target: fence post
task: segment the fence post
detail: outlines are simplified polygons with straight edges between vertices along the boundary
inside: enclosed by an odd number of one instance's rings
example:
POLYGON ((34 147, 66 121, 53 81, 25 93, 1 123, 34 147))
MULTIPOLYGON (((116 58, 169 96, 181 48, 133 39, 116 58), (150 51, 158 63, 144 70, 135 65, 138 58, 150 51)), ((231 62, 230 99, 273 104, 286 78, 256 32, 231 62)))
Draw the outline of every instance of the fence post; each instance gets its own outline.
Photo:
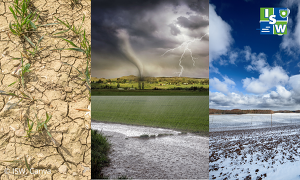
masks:
POLYGON ((271 128, 272 126, 272 111, 271 113, 271 128))

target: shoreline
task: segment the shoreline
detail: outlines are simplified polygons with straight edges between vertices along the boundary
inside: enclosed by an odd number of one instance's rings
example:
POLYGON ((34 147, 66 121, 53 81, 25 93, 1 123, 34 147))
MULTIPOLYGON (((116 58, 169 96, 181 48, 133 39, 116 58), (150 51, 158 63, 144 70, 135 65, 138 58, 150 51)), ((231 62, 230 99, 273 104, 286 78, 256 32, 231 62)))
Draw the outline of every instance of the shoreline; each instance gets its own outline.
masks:
POLYGON ((289 128, 288 130, 296 129, 300 129, 300 125, 287 125, 285 126, 266 127, 263 127, 255 129, 256 128, 250 129, 243 129, 231 130, 217 131, 209 132, 209 136, 220 135, 224 134, 224 133, 228 135, 232 134, 232 135, 249 133, 249 132, 253 133, 266 132, 276 131, 285 130, 288 128, 289 128))
POLYGON ((179 131, 184 134, 185 133, 189 133, 195 135, 201 136, 204 137, 209 137, 209 133, 211 132, 202 132, 198 133, 187 131, 182 130, 178 129, 165 128, 163 127, 153 126, 141 125, 133 124, 121 123, 115 122, 103 121, 92 119, 91 118, 91 123, 99 123, 114 124, 119 124, 123 125, 136 126, 144 127, 159 128, 168 130, 179 131))

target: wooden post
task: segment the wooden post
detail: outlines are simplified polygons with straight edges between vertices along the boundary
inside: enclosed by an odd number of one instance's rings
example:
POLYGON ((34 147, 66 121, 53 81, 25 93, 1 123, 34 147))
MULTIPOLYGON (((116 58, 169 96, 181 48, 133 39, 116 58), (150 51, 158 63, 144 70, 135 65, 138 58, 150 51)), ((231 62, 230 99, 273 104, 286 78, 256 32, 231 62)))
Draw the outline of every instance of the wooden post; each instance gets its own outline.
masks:
POLYGON ((271 128, 272 126, 272 111, 271 113, 271 128))

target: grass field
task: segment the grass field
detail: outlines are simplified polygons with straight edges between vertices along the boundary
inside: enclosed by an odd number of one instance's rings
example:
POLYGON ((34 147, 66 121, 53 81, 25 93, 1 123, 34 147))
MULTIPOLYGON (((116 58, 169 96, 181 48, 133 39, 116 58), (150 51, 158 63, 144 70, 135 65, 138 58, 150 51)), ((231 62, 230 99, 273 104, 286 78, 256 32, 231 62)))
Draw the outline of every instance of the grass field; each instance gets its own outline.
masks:
POLYGON ((209 117, 208 113, 209 109, 209 96, 92 96, 92 119, 103 122, 107 122, 147 126, 167 128, 197 133, 205 135, 208 135, 209 129, 209 117))
POLYGON ((205 91, 201 92, 197 91, 176 90, 136 90, 130 91, 110 89, 101 89, 99 90, 92 90, 92 96, 207 96, 209 95, 209 91, 205 91))

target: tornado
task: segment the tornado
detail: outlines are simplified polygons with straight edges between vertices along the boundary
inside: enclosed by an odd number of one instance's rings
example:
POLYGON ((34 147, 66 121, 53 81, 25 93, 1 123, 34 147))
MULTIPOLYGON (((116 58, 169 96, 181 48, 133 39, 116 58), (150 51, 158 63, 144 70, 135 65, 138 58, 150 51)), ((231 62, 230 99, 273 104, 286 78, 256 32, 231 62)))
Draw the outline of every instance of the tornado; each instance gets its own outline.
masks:
POLYGON ((129 40, 129 36, 126 30, 122 29, 117 31, 117 37, 118 37, 120 41, 119 45, 120 49, 129 61, 131 61, 137 68, 139 72, 139 79, 141 80, 143 76, 143 66, 141 62, 136 56, 132 48, 129 40))

